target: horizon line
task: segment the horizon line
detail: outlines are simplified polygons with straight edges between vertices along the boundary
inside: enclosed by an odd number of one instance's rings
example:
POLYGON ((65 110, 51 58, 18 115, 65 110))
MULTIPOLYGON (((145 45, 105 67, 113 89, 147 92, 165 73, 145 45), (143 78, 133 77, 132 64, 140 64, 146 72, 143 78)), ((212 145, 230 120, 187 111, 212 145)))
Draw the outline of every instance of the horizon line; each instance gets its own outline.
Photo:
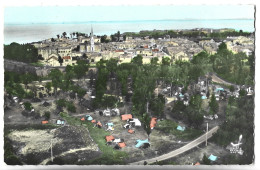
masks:
POLYGON ((170 19, 152 20, 118 20, 100 21, 74 21, 56 22, 26 22, 22 23, 16 22, 4 22, 4 25, 18 25, 41 24, 70 24, 75 23, 73 24, 88 23, 98 23, 121 22, 145 22, 150 21, 148 22, 165 21, 190 21, 195 20, 193 21, 200 20, 233 20, 255 20, 255 18, 236 18, 218 19, 208 19, 190 18, 185 18, 183 19, 170 19))

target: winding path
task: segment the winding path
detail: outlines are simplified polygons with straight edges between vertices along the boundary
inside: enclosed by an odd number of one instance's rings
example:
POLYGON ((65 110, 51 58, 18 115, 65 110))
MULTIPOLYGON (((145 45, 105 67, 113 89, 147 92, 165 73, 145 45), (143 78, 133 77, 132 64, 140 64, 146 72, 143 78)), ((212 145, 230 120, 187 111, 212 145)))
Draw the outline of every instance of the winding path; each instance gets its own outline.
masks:
MULTIPOLYGON (((147 164, 151 164, 157 161, 161 161, 166 160, 170 158, 172 158, 189 150, 193 148, 206 141, 206 133, 196 139, 192 141, 184 146, 180 148, 163 155, 153 158, 136 162, 130 163, 130 165, 144 165, 144 161, 148 162, 147 163, 147 164)), ((211 136, 218 130, 219 126, 215 126, 215 127, 208 131, 207 136, 207 138, 213 137, 211 136)))

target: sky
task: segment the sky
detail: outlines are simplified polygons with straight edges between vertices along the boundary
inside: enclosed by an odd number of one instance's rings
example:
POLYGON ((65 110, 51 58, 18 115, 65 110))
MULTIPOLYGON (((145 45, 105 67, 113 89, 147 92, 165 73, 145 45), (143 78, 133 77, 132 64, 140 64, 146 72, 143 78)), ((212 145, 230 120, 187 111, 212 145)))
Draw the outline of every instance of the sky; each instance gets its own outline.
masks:
POLYGON ((20 24, 43 23, 60 23, 77 22, 100 21, 117 21, 146 20, 185 19, 254 19, 254 5, 191 5, 187 6, 183 5, 161 5, 157 6, 153 5, 154 6, 31 6, 33 7, 27 6, 5 7, 4 10, 4 24, 20 24))

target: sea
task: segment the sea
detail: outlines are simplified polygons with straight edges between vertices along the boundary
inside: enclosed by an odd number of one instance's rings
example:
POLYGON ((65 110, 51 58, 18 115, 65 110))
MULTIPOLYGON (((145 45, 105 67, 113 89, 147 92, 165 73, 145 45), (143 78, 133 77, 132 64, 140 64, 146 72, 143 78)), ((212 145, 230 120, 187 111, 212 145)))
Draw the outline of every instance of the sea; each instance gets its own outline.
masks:
POLYGON ((206 28, 218 29, 223 28, 232 28, 236 30, 242 30, 245 32, 252 32, 255 30, 254 23, 254 19, 246 19, 208 20, 167 20, 143 21, 139 20, 135 21, 98 21, 96 22, 92 21, 88 22, 72 23, 34 23, 24 24, 4 23, 4 44, 9 44, 13 42, 21 43, 28 43, 40 41, 46 39, 52 38, 56 38, 59 33, 60 36, 63 32, 67 32, 67 36, 68 35, 73 32, 80 32, 89 34, 91 31, 91 27, 93 27, 93 31, 95 35, 110 35, 120 31, 120 33, 127 32, 138 32, 142 30, 170 30, 183 29, 206 28))

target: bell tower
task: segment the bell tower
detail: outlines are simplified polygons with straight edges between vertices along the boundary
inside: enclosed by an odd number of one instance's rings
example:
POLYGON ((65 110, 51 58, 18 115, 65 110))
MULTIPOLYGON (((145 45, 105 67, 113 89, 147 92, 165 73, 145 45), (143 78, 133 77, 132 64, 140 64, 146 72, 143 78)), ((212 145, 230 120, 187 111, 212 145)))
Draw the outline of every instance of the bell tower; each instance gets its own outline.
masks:
POLYGON ((90 45, 90 51, 92 52, 96 51, 95 50, 94 40, 93 29, 91 25, 91 38, 90 43, 91 47, 90 45))

